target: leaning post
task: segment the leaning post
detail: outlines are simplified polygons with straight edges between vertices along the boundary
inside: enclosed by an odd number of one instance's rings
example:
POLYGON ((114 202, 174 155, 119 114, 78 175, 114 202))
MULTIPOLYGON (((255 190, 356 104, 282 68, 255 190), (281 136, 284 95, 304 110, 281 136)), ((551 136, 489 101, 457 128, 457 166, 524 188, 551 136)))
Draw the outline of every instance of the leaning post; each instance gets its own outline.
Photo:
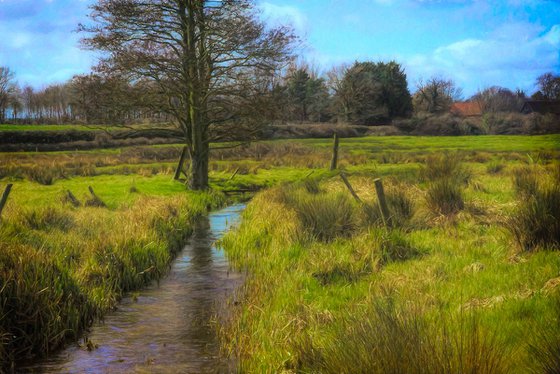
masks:
POLYGON ((391 227, 392 225, 391 219, 386 200, 383 187, 382 182, 380 178, 376 178, 374 181, 376 191, 380 209, 382 217, 384 223, 387 228, 391 227))
POLYGON ((330 168, 331 172, 332 171, 337 169, 338 157, 339 139, 337 133, 334 133, 333 142, 333 147, 332 158, 330 168))
POLYGON ((0 217, 2 212, 2 211, 7 201, 9 195, 11 191, 13 184, 7 184, 1 199, 0 200, 0 217))
POLYGON ((346 176, 342 171, 340 174, 340 176, 349 191, 354 198, 358 203, 362 203, 362 201, 352 187, 346 176))
POLYGON ((174 176, 174 180, 178 180, 180 177, 185 158, 187 154, 187 146, 186 146, 184 147, 183 147, 179 162, 176 169, 174 176))

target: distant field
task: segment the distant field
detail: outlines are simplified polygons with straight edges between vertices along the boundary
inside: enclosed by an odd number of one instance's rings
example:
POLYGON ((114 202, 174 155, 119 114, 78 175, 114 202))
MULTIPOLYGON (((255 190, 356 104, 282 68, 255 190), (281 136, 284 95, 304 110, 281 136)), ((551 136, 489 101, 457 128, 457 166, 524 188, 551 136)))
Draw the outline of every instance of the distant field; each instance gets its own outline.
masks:
POLYGON ((86 131, 90 130, 92 131, 97 130, 100 128, 95 126, 75 125, 45 125, 47 124, 39 125, 20 125, 4 124, 0 124, 0 131, 60 131, 75 130, 86 131))

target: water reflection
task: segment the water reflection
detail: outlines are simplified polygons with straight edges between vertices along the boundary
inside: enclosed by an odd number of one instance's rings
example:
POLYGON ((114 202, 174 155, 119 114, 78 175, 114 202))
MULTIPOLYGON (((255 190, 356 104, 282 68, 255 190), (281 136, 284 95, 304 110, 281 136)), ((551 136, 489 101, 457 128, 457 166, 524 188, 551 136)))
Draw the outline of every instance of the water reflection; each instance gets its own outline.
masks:
POLYGON ((76 346, 71 347, 37 364, 22 368, 23 372, 36 373, 210 373, 230 371, 231 363, 219 357, 215 329, 209 321, 216 312, 216 303, 231 294, 242 279, 239 274, 229 272, 228 265, 223 253, 215 248, 213 243, 238 221, 244 205, 236 205, 214 213, 198 222, 190 242, 175 261, 169 274, 161 283, 141 292, 136 301, 129 297, 122 300, 118 310, 106 317, 104 322, 94 326, 89 336, 92 342, 99 345, 98 349, 89 352, 76 346))

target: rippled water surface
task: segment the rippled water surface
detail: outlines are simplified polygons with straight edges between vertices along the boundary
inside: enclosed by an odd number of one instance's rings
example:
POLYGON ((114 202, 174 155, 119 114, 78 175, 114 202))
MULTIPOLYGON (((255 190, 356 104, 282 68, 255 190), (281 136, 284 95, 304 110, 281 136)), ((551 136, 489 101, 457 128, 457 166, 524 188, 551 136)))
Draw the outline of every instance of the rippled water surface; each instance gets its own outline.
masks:
POLYGON ((231 371, 231 363, 219 357, 217 340, 211 320, 216 313, 217 302, 228 297, 241 282, 241 275, 231 272, 223 253, 213 245, 230 227, 238 222, 243 205, 235 205, 222 210, 212 213, 197 224, 194 235, 173 264, 169 274, 159 284, 142 291, 136 299, 129 297, 124 298, 116 311, 107 315, 104 321, 93 326, 88 338, 99 347, 91 352, 74 345, 39 363, 23 369, 24 372, 37 373, 208 373, 231 371))

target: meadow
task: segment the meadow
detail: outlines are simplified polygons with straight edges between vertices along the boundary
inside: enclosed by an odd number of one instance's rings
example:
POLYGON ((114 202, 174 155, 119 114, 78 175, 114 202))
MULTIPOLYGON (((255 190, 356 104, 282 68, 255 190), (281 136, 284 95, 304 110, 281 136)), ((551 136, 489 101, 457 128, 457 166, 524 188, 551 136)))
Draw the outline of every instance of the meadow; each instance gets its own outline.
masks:
POLYGON ((559 220, 545 221, 550 214, 558 214, 560 135, 539 136, 419 137, 367 137, 341 140, 339 168, 345 172, 361 201, 354 201, 336 171, 330 171, 331 139, 278 140, 260 142, 237 148, 216 147, 211 156, 211 192, 193 193, 172 178, 180 145, 139 146, 85 151, 0 153, 0 191, 8 182, 14 185, 0 223, 0 362, 5 369, 19 360, 48 354, 68 341, 78 339, 85 328, 116 306, 121 296, 163 276, 172 258, 189 236, 194 219, 234 199, 253 197, 240 228, 222 240, 231 265, 249 274, 238 296, 241 303, 231 304, 229 318, 219 325, 225 353, 237 357, 241 372, 399 372, 405 367, 411 372, 542 372, 558 356, 560 261, 557 238, 559 220), (373 179, 382 177, 391 213, 391 228, 383 225, 373 186, 373 179), (544 220, 537 237, 524 228, 544 220), (527 202, 543 200, 542 206, 527 206, 527 202), (532 211, 534 222, 522 221, 532 211), (79 202, 70 200, 68 190, 79 202))

